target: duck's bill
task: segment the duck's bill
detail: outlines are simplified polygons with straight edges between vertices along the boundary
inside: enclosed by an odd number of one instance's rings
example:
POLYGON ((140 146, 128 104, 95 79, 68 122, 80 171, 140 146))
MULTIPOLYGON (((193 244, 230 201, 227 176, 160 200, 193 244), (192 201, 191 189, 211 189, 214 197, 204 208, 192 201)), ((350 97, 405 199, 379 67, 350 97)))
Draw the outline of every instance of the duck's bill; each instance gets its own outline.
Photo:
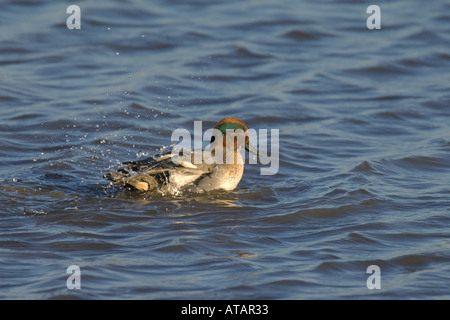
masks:
POLYGON ((254 154, 258 156, 260 155, 258 151, 251 145, 248 142, 245 146, 245 149, 249 152, 254 154))

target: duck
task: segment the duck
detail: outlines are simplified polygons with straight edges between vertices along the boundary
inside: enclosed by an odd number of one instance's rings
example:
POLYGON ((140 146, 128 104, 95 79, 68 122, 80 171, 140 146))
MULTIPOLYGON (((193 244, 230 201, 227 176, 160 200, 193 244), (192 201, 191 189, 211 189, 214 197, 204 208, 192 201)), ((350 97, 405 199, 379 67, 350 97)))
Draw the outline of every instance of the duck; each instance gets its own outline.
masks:
POLYGON ((122 167, 103 176, 116 186, 121 186, 129 190, 134 190, 145 192, 157 190, 163 193, 172 193, 186 190, 192 192, 209 192, 215 190, 222 190, 231 191, 236 189, 242 178, 244 170, 244 160, 239 149, 245 148, 248 152, 259 156, 259 152, 250 144, 248 126, 241 120, 234 117, 226 117, 215 124, 209 150, 175 150, 175 147, 168 151, 140 160, 124 162, 122 167))

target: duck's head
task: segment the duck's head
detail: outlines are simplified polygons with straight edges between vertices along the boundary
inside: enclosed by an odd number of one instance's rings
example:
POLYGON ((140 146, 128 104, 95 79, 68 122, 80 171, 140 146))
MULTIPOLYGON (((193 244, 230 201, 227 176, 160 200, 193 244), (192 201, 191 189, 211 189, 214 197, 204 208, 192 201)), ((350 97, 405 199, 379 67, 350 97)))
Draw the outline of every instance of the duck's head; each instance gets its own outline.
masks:
MULTIPOLYGON (((217 123, 215 127, 216 130, 220 131, 223 139, 223 145, 225 149, 228 145, 233 145, 235 150, 243 147, 249 152, 259 155, 258 151, 250 144, 249 137, 249 130, 246 124, 241 120, 237 118, 231 117, 226 117, 217 123)), ((215 143, 215 135, 212 135, 211 139, 211 143, 215 143)))

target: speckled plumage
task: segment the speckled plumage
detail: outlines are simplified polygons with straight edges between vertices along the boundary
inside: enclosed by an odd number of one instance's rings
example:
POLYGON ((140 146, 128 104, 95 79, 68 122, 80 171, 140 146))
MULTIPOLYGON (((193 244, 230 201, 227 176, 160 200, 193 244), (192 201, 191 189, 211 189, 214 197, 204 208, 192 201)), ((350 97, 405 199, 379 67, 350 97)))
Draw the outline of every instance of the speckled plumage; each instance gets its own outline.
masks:
POLYGON ((238 150, 242 147, 251 152, 258 154, 249 143, 248 128, 244 122, 236 118, 228 117, 218 122, 215 127, 223 135, 212 143, 211 153, 213 157, 218 154, 217 159, 222 161, 206 161, 203 152, 200 158, 202 163, 197 163, 193 160, 198 159, 198 151, 192 151, 190 155, 180 155, 170 152, 142 160, 128 162, 118 170, 104 176, 114 184, 141 191, 160 190, 164 192, 170 192, 174 190, 209 191, 220 189, 227 190, 234 190, 242 179, 244 168, 244 161, 238 150), (240 146, 237 142, 237 136, 245 140, 240 146), (228 158, 232 159, 231 163, 226 161, 228 158))

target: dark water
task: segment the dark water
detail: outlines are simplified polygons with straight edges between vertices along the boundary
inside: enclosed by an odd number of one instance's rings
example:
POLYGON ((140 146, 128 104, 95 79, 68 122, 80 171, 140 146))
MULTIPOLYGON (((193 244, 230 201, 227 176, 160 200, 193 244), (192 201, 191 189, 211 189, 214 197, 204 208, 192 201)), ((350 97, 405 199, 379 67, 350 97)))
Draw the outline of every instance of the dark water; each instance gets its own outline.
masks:
POLYGON ((0 14, 0 298, 171 299, 425 299, 450 298, 450 6, 448 1, 257 1, 60 1, 2 0, 0 14), (117 192, 101 176, 123 161, 154 153, 163 145, 169 145, 172 131, 177 128, 193 129, 193 120, 203 120, 209 127, 228 114, 242 119, 253 129, 280 129, 280 161, 277 175, 260 176, 260 165, 248 165, 237 191, 152 198, 117 192), (81 7, 81 30, 66 29, 66 8, 73 3, 81 7), (368 30, 366 8, 372 3, 381 6, 381 30, 368 30), (368 290, 366 268, 376 264, 381 270, 381 289, 368 290), (81 290, 66 288, 68 265, 81 267, 81 290))

